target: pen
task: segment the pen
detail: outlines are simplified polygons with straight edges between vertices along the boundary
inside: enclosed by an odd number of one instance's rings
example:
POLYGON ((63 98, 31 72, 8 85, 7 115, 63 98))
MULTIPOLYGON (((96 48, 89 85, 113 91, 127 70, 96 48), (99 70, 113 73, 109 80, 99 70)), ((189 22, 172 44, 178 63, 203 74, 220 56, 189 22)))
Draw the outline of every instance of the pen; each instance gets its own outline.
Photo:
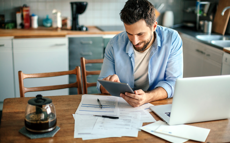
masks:
POLYGON ((94 115, 94 116, 106 118, 115 119, 119 119, 119 117, 110 116, 102 115, 94 115))
POLYGON ((99 99, 97 99, 97 101, 101 109, 102 109, 102 105, 99 99))

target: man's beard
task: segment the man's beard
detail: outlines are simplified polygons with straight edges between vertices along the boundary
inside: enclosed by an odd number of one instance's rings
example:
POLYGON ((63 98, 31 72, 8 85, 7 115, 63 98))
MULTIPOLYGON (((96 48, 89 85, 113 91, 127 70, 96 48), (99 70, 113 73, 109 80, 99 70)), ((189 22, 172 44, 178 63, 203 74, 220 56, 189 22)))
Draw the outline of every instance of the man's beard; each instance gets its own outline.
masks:
POLYGON ((143 47, 140 49, 136 49, 136 48, 133 44, 134 49, 139 52, 145 51, 147 47, 151 41, 153 37, 153 34, 152 34, 149 40, 147 41, 149 42, 142 41, 144 42, 139 43, 142 44, 140 43, 145 43, 143 47))

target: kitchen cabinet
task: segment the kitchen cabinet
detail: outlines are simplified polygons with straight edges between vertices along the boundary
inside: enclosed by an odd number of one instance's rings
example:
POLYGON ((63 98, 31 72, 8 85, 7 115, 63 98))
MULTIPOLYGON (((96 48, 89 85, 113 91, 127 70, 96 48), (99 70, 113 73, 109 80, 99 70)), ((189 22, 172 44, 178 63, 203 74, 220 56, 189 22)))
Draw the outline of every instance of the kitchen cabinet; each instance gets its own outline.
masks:
MULTIPOLYGON (((75 68, 77 66, 81 66, 80 58, 83 57, 84 57, 87 59, 99 59, 103 58, 103 37, 100 35, 95 35, 84 36, 83 35, 79 36, 69 37, 69 68, 70 70, 75 68)), ((102 64, 86 64, 86 70, 101 70, 101 68, 102 64)), ((98 75, 91 75, 87 76, 87 81, 89 82, 93 82, 97 81, 98 77, 98 75)), ((88 94, 92 94, 99 93, 96 87, 89 87, 88 90, 88 94)), ((76 76, 74 75, 70 75, 69 78, 69 82, 72 83, 76 80, 76 76)), ((70 89, 70 94, 77 94, 77 91, 72 89, 70 89)))
POLYGON ((14 90, 14 86, 13 63, 12 46, 12 38, 0 38, 0 74, 0 80, 1 84, 0 89, 0 102, 3 102, 5 98, 14 98, 15 96, 14 90))
MULTIPOLYGON (((80 58, 83 57, 84 57, 87 59, 100 59, 104 58, 104 55, 105 49, 107 45, 111 38, 112 38, 116 35, 81 35, 77 36, 69 36, 69 70, 73 69, 77 66, 81 66, 80 58)), ((95 64, 86 64, 86 70, 101 70, 102 63, 97 63, 95 64)), ((87 77, 87 81, 90 82, 96 82, 98 78, 99 75, 88 75, 87 77)), ((89 87, 88 90, 88 94, 94 94, 99 93, 99 92, 96 87, 89 87)), ((76 76, 74 75, 70 75, 69 78, 69 82, 72 83, 76 80, 76 76)), ((77 91, 72 89, 70 89, 70 94, 77 94, 77 91)))
POLYGON ((181 37, 183 42, 183 47, 184 67, 184 77, 192 77, 205 76, 220 75, 221 73, 221 67, 222 63, 223 51, 215 48, 211 46, 204 44, 194 39, 193 39, 186 35, 182 34, 181 33, 181 37))
POLYGON ((224 53, 223 57, 222 66, 222 74, 225 75, 230 74, 230 54, 228 53, 224 53))
MULTIPOLYGON (((20 97, 18 77, 18 71, 22 71, 24 73, 40 73, 47 72, 68 71, 68 39, 65 37, 61 37, 59 38, 38 38, 16 39, 13 40, 14 66, 15 89, 16 97, 20 97)), ((68 75, 64 76, 55 77, 32 79, 25 79, 24 82, 25 87, 47 86, 49 85, 68 84, 68 75)), ((42 94, 43 96, 64 95, 68 95, 70 89, 61 89, 59 90, 46 91, 36 92, 31 92, 25 93, 25 97, 34 97, 38 94, 42 94)))

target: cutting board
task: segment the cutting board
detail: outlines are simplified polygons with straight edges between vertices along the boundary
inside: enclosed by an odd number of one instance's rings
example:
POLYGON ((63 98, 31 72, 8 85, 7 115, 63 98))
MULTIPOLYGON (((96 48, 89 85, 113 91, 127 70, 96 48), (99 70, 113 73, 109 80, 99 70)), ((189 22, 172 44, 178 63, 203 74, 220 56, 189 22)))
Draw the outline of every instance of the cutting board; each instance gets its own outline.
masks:
POLYGON ((213 23, 212 30, 214 32, 224 35, 226 30, 230 15, 230 11, 229 9, 225 11, 225 13, 223 17, 221 14, 222 12, 225 7, 230 6, 230 0, 219 0, 219 2, 215 16, 213 23))

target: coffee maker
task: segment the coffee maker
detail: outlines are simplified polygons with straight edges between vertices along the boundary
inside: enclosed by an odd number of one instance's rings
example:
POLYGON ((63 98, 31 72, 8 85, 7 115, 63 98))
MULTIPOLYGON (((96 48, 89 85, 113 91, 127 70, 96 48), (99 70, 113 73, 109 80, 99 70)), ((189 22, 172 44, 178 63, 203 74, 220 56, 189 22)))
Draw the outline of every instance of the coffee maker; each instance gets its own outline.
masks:
POLYGON ((71 30, 76 31, 88 31, 88 28, 82 25, 79 25, 78 19, 78 15, 84 13, 84 11, 85 11, 88 4, 87 2, 70 2, 71 6, 72 20, 72 26, 71 30))

